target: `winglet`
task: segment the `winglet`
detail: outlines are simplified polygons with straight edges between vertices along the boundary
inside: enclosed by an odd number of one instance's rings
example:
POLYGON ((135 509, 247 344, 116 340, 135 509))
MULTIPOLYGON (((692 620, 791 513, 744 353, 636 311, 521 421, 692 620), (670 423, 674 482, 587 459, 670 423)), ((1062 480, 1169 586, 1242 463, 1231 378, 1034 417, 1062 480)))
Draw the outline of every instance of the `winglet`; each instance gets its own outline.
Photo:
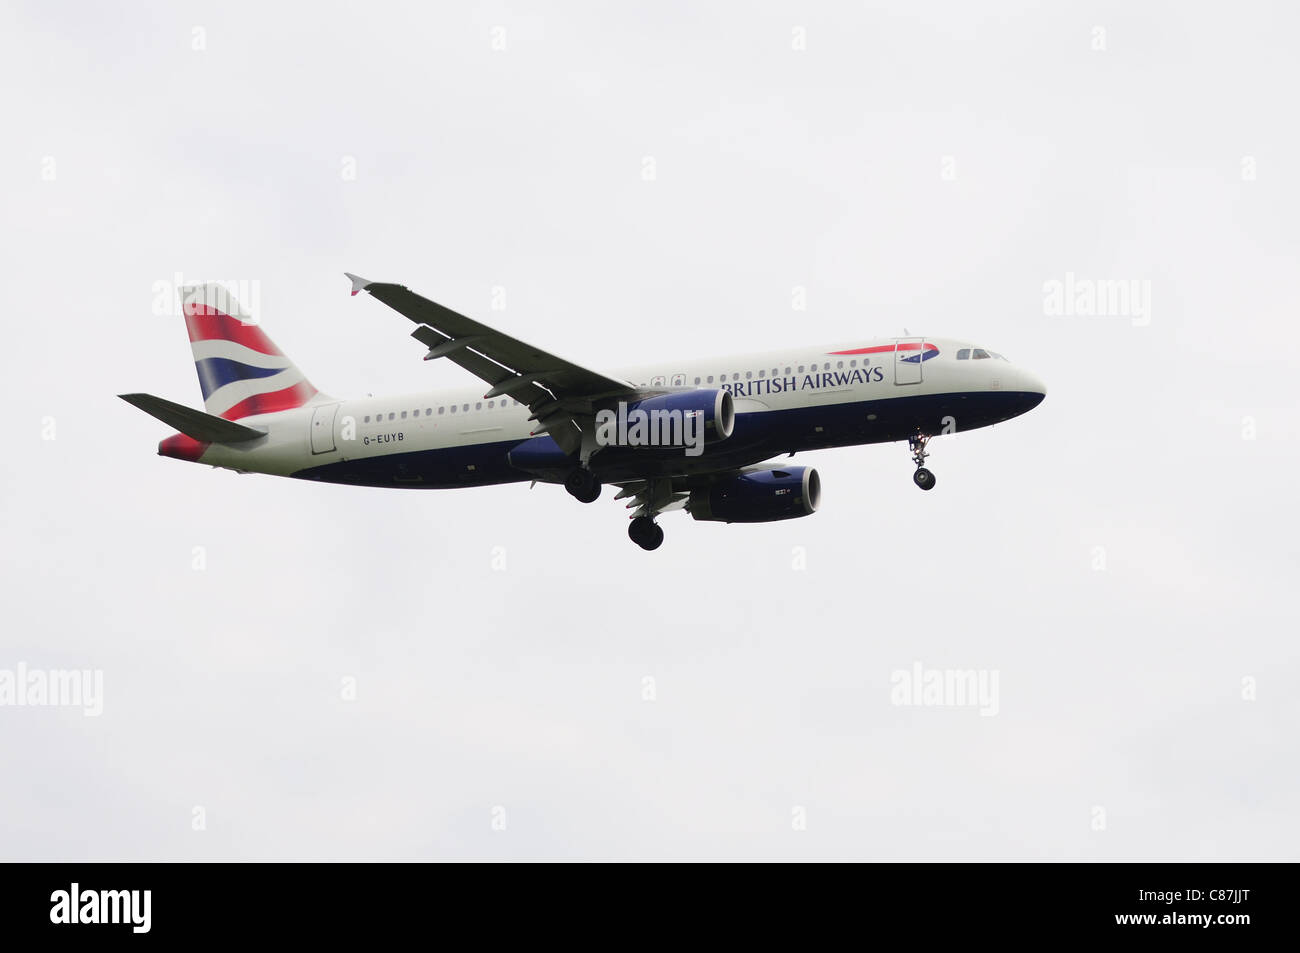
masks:
POLYGON ((344 272, 346 277, 351 280, 352 284, 351 295, 355 296, 361 291, 369 287, 373 283, 354 274, 344 272))

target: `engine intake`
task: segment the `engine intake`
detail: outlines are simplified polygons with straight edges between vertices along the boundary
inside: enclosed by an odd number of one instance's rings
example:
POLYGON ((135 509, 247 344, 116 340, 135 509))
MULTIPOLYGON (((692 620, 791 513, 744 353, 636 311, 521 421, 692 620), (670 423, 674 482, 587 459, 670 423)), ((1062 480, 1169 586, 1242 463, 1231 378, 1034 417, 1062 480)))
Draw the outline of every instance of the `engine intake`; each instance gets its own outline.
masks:
POLYGON ((758 523, 803 517, 814 513, 820 505, 821 486, 818 472, 810 467, 746 470, 734 477, 691 491, 687 509, 695 520, 733 523, 758 523))

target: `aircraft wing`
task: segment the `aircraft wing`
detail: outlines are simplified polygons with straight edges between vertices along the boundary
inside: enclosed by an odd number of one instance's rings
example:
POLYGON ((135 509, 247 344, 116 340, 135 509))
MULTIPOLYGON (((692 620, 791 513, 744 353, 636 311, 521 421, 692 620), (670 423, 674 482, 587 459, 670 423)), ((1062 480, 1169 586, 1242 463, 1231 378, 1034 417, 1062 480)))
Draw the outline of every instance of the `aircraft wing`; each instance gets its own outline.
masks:
POLYGON ((687 509, 690 493, 685 481, 668 478, 656 478, 618 483, 620 490, 613 499, 618 500, 632 498, 625 507, 631 511, 629 518, 656 514, 681 509, 687 509))
POLYGON ((571 454, 582 446, 582 433, 592 426, 587 420, 594 419, 594 400, 636 392, 634 384, 613 379, 564 360, 427 299, 398 284, 371 282, 348 273, 354 295, 364 290, 419 325, 411 335, 429 348, 425 360, 445 357, 489 384, 485 399, 508 396, 528 405, 538 423, 535 433, 549 433, 562 449, 571 454))

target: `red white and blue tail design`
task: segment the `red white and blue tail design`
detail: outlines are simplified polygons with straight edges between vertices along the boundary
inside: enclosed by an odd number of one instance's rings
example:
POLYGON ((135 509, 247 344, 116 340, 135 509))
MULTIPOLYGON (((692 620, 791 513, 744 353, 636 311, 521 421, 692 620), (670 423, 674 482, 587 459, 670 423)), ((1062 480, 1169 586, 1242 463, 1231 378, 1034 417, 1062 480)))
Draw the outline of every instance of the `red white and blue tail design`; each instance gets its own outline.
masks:
POLYGON ((303 374, 275 345, 256 322, 223 286, 213 283, 181 288, 181 302, 206 411, 229 420, 297 408, 316 401, 320 395, 303 374))

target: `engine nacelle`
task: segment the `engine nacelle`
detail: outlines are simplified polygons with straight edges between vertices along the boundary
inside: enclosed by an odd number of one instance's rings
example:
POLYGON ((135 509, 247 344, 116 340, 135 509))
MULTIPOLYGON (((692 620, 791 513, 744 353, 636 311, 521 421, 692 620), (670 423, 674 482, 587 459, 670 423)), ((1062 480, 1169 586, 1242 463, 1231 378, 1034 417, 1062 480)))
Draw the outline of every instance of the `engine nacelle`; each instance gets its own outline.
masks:
POLYGON ((687 508, 694 519, 732 523, 755 523, 797 518, 810 515, 819 508, 821 491, 819 473, 812 467, 749 470, 710 486, 692 490, 687 508))
POLYGON ((596 416, 597 440, 601 445, 634 447, 682 447, 693 443, 701 436, 704 443, 716 443, 732 435, 735 423, 734 401, 730 393, 724 390, 701 389, 690 391, 664 394, 602 408, 596 416))

